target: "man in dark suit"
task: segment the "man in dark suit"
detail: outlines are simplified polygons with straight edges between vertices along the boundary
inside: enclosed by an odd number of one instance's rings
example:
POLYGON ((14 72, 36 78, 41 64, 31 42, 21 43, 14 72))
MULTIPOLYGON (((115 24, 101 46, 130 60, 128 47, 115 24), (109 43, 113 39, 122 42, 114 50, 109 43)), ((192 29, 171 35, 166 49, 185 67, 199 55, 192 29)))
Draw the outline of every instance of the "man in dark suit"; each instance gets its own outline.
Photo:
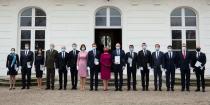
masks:
POLYGON ((205 92, 205 80, 204 76, 205 72, 206 56, 205 53, 204 53, 200 51, 202 49, 199 47, 197 47, 196 50, 195 54, 194 52, 192 56, 193 57, 192 66, 194 69, 195 75, 196 73, 197 83, 197 89, 194 91, 197 91, 195 92, 200 91, 200 81, 202 85, 202 91, 205 92))
POLYGON ((130 45, 129 48, 130 51, 126 53, 125 62, 126 60, 127 68, 127 86, 128 86, 127 90, 129 91, 130 90, 131 76, 132 74, 133 86, 133 90, 136 91, 136 78, 137 64, 137 54, 138 53, 134 52, 134 46, 132 45, 130 45))
POLYGON ((162 91, 161 86, 162 88, 162 72, 164 64, 164 54, 161 50, 160 52, 160 46, 161 45, 157 44, 156 43, 155 48, 156 51, 152 53, 152 67, 154 70, 154 82, 155 90, 156 92, 158 87, 159 87, 159 91, 162 91), (159 82, 157 82, 157 80, 158 78, 159 82))
POLYGON ((186 44, 182 44, 182 50, 183 51, 179 52, 178 57, 178 68, 180 69, 181 73, 181 81, 182 87, 181 91, 185 91, 186 88, 186 91, 190 91, 190 72, 191 74, 190 70, 191 56, 189 51, 187 51, 186 46, 186 44))
POLYGON ((64 76, 64 90, 66 90, 67 82, 67 78, 68 68, 69 70, 68 65, 68 53, 64 50, 66 49, 65 46, 62 46, 61 51, 58 55, 57 61, 56 65, 57 63, 57 67, 59 70, 58 69, 59 77, 59 83, 60 87, 59 90, 62 90, 63 78, 64 76))
POLYGON ((54 90, 54 86, 55 74, 56 63, 58 52, 59 51, 54 50, 54 44, 50 44, 50 49, 46 51, 46 56, 45 65, 47 69, 47 85, 46 83, 47 87, 46 85, 46 90, 49 90, 51 88, 53 90, 54 90), (50 85, 51 82, 51 87, 50 85))
POLYGON ((148 86, 149 88, 149 72, 151 68, 151 60, 152 62, 151 58, 152 59, 151 53, 148 49, 147 51, 147 47, 146 43, 142 43, 142 50, 138 52, 138 68, 141 72, 142 88, 143 86, 142 90, 144 91, 146 91, 144 90, 149 91, 148 86))
POLYGON ((112 53, 112 58, 114 73, 115 77, 114 75, 115 79, 115 91, 122 91, 123 79, 123 71, 125 68, 125 54, 124 49, 123 51, 120 47, 120 44, 118 43, 116 44, 116 48, 112 53), (119 74, 119 78, 118 80, 118 76, 119 74), (119 85, 118 83, 119 80, 119 85))
POLYGON ((95 85, 95 91, 99 90, 98 89, 98 74, 100 70, 99 62, 100 60, 100 53, 97 49, 96 50, 97 46, 94 42, 92 45, 92 50, 88 52, 88 66, 90 69, 90 91, 94 90, 93 89, 93 85, 95 85))
POLYGON ((71 77, 72 89, 73 91, 75 89, 76 91, 77 87, 78 77, 77 64, 76 66, 77 62, 77 59, 79 51, 77 49, 77 45, 78 44, 74 43, 72 45, 73 50, 69 52, 69 56, 68 65, 70 68, 71 77))
POLYGON ((168 50, 169 51, 165 53, 164 58, 164 68, 166 72, 166 83, 167 91, 170 91, 171 88, 171 91, 174 91, 175 77, 175 72, 177 65, 177 55, 176 53, 172 51, 172 47, 170 44, 167 48, 168 50))
POLYGON ((29 50, 29 44, 25 44, 25 50, 21 52, 20 61, 20 65, 22 69, 21 68, 22 80, 22 89, 25 89, 27 85, 27 89, 30 89, 31 81, 31 71, 34 59, 34 55, 32 51, 29 50), (27 79, 26 81, 26 77, 27 75, 27 79))

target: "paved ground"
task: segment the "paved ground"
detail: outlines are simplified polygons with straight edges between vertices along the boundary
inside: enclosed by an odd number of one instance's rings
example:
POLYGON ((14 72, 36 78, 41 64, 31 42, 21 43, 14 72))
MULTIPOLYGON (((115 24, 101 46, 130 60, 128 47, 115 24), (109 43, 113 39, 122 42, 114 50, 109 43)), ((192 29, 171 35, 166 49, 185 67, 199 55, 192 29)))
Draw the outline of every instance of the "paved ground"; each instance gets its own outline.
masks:
POLYGON ((191 92, 181 92, 179 88, 180 87, 176 87, 176 91, 174 92, 169 92, 165 91, 165 89, 161 92, 156 92, 152 90, 151 88, 149 92, 143 92, 138 89, 138 91, 126 91, 126 89, 125 88, 123 92, 117 92, 113 91, 113 87, 108 91, 104 92, 101 88, 98 92, 86 90, 87 91, 82 91, 76 90, 78 91, 66 90, 67 91, 61 90, 63 91, 55 90, 54 91, 48 90, 49 91, 37 89, 36 87, 32 87, 32 89, 28 90, 21 90, 19 87, 15 90, 9 91, 7 87, 0 87, 0 105, 210 105, 210 89, 209 87, 207 88, 205 93, 201 92, 194 92, 194 86, 191 90, 191 92))

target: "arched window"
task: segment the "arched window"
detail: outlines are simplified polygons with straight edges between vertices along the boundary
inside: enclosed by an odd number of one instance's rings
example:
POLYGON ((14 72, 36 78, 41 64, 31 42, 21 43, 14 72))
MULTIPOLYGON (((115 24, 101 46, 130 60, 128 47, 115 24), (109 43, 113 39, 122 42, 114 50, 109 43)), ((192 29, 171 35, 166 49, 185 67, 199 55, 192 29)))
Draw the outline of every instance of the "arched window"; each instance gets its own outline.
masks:
POLYGON ((46 14, 42 9, 36 8, 26 8, 28 9, 24 9, 19 15, 19 19, 20 19, 19 23, 19 27, 20 45, 20 49, 21 51, 24 50, 24 46, 25 44, 29 44, 32 51, 36 51, 39 48, 45 49, 45 41, 46 23, 46 14))
POLYGON ((180 7, 182 8, 178 8, 172 11, 171 16, 171 23, 172 45, 174 50, 176 51, 180 51, 182 43, 186 43, 188 49, 191 51, 195 50, 196 46, 196 39, 198 35, 197 20, 197 15, 196 13, 193 9, 185 7, 180 7))
POLYGON ((121 25, 121 13, 118 11, 119 10, 113 7, 102 7, 104 8, 100 8, 96 13, 95 18, 95 26, 98 27, 120 27, 121 25))

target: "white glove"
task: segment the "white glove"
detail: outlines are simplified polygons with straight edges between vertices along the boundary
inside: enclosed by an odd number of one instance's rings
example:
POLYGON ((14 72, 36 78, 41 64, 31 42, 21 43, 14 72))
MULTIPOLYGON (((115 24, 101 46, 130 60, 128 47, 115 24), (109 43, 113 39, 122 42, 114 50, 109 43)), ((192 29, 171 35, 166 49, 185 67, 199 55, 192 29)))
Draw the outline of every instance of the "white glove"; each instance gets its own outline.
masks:
POLYGON ((79 68, 79 66, 77 66, 77 71, 79 68))
POLYGON ((68 67, 67 70, 70 70, 70 67, 68 67))
POLYGON ((143 69, 143 67, 138 68, 142 71, 143 69))
POLYGON ((123 66, 122 69, 125 70, 125 66, 123 66))
POLYGON ((58 68, 54 69, 57 71, 58 71, 58 68))
POLYGON ((95 62, 95 65, 99 65, 99 62, 95 62))
POLYGON ((180 70, 180 68, 175 69, 178 70, 180 70))
POLYGON ((16 70, 18 73, 19 68, 17 66, 16 70))
POLYGON ((151 68, 149 65, 148 69, 150 70, 151 68))
POLYGON ((22 68, 20 65, 19 67, 20 71, 22 68))
POLYGON ((88 72, 90 69, 90 67, 87 67, 88 72))

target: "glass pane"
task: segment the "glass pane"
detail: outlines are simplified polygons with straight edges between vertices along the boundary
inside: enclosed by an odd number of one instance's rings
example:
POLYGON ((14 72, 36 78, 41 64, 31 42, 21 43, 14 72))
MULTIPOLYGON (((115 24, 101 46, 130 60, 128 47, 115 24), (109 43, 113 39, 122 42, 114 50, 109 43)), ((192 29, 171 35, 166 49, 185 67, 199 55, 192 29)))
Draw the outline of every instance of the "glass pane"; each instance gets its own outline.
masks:
POLYGON ((180 40, 176 41, 178 40, 172 40, 172 48, 175 49, 181 49, 182 41, 180 40))
POLYGON ((38 48, 45 49, 45 41, 35 41, 35 50, 40 49, 38 48))
POLYGON ((25 48, 25 44, 29 44, 29 48, 31 44, 30 41, 21 41, 21 50, 24 50, 25 48))
POLYGON ((21 30, 21 39, 31 39, 31 31, 29 30, 21 30))
POLYGON ((22 16, 32 16, 32 8, 31 8, 29 9, 28 9, 22 12, 21 15, 22 16))
POLYGON ((186 30, 186 39, 196 39, 196 31, 194 30, 186 30))
POLYGON ((181 30, 172 30, 172 39, 181 39, 182 38, 182 34, 181 30))
POLYGON ((35 20, 35 26, 46 26, 46 17, 36 17, 35 20))
POLYGON ((182 21, 181 17, 171 17, 171 26, 182 26, 182 21))
POLYGON ((116 9, 112 8, 110 10, 110 16, 121 16, 120 12, 116 9))
POLYGON ((113 26, 121 26, 121 17, 111 17, 110 20, 110 25, 113 26))
POLYGON ((21 17, 21 21, 20 26, 31 26, 32 20, 32 18, 30 17, 21 17))
POLYGON ((35 39, 45 39, 45 30, 36 30, 35 33, 35 39))
POLYGON ((186 41, 187 49, 196 49, 196 40, 188 40, 186 41))
POLYGON ((185 9, 185 16, 196 16, 195 12, 190 9, 186 8, 185 9))
POLYGON ((101 10, 97 11, 96 16, 106 16, 107 10, 106 8, 102 8, 104 9, 99 9, 101 10))
POLYGON ((181 8, 177 9, 175 9, 171 14, 171 16, 181 16, 181 8))
POLYGON ((106 17, 96 17, 96 26, 106 26, 106 17))
POLYGON ((185 17, 185 26, 196 26, 196 17, 185 17))
POLYGON ((35 12, 36 10, 35 15, 36 16, 46 16, 45 12, 44 11, 40 9, 36 9, 35 12))

